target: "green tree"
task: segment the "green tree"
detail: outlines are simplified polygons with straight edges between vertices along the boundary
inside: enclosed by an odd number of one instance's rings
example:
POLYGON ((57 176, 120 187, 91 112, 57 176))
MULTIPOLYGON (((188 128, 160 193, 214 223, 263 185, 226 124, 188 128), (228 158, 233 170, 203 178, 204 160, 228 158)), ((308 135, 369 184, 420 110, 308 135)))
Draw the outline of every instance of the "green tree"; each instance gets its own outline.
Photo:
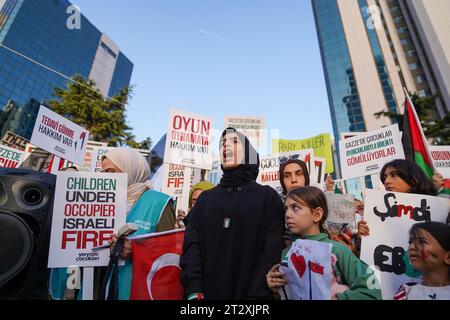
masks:
POLYGON ((126 123, 126 112, 125 108, 132 95, 132 87, 124 88, 115 96, 110 99, 105 99, 99 91, 95 87, 95 83, 91 80, 86 80, 81 76, 77 75, 72 78, 74 81, 69 83, 66 89, 59 88, 55 88, 54 96, 58 99, 49 101, 48 104, 53 111, 88 130, 91 134, 90 139, 100 142, 105 142, 111 147, 127 146, 138 149, 144 149, 149 150, 152 144, 150 136, 141 142, 137 142, 132 132, 132 128, 126 123))
MULTIPOLYGON (((439 93, 431 96, 422 97, 415 93, 410 95, 426 137, 432 139, 434 145, 450 145, 450 114, 448 114, 442 119, 437 119, 435 100, 439 97, 439 93)), ((403 114, 387 111, 381 111, 374 114, 378 118, 383 117, 387 117, 399 124, 400 131, 403 126, 403 114)))

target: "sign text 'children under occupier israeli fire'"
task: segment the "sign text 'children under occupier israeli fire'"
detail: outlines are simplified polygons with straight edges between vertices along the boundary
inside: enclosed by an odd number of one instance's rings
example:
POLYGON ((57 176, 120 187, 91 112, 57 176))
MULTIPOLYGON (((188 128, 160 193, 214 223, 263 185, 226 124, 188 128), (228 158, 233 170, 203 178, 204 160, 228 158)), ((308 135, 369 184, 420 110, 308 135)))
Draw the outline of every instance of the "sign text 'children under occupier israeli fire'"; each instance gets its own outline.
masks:
POLYGON ((212 170, 212 146, 211 148, 213 126, 212 128, 212 118, 175 109, 172 109, 169 121, 166 143, 164 162, 168 163, 209 170, 212 170))
POLYGON ((81 166, 83 165, 85 152, 90 132, 45 107, 41 106, 37 117, 31 140, 32 144, 41 148, 61 158, 69 161, 81 166))
POLYGON ((110 250, 106 249, 93 252, 92 248, 107 245, 112 234, 117 234, 120 227, 126 223, 127 183, 127 173, 109 174, 76 172, 59 172, 57 178, 52 225, 48 268, 56 268, 72 266, 86 267, 107 266, 109 259, 110 250))

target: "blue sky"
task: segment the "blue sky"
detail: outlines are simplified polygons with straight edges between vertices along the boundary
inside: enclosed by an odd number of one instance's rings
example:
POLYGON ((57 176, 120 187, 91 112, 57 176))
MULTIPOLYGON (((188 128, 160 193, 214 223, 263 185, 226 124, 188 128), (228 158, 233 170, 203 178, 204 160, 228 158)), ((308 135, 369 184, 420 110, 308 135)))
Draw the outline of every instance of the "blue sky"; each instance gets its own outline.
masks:
POLYGON ((128 108, 128 120, 139 140, 149 135, 155 143, 166 132, 169 112, 172 107, 213 117, 215 128, 222 129, 225 115, 238 115, 265 116, 267 129, 280 129, 280 138, 299 139, 326 132, 332 133, 332 129, 325 84, 310 0, 131 0, 73 0, 88 19, 115 42, 134 64, 134 71, 131 83, 135 86, 134 96, 128 108))

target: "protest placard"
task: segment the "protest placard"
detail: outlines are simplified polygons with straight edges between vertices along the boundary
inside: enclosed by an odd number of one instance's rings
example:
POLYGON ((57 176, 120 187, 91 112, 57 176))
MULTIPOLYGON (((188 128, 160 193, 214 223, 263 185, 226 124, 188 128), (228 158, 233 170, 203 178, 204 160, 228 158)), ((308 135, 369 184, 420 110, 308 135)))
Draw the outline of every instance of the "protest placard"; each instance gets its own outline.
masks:
POLYGON ((102 250, 93 252, 92 248, 107 244, 112 234, 117 233, 119 228, 126 223, 127 187, 127 174, 123 173, 119 174, 103 174, 72 172, 58 172, 55 192, 48 268, 55 268, 66 267, 74 265, 81 267, 89 267, 104 266, 108 265, 110 250, 102 250))
POLYGON ((354 218, 355 210, 355 195, 345 194, 336 194, 332 192, 325 192, 328 208, 328 214, 327 221, 332 223, 343 224, 351 224, 354 218))
POLYGON ((310 175, 310 185, 318 188, 322 190, 324 189, 324 185, 326 176, 325 170, 326 166, 326 158, 318 157, 314 155, 314 165, 312 171, 310 175))
POLYGON ((403 159, 405 158, 399 130, 397 124, 362 134, 345 140, 341 140, 339 144, 340 148, 340 155, 342 175, 343 180, 375 174, 380 172, 385 163, 397 159, 403 159))
POLYGON ((29 155, 29 153, 5 146, 0 144, 0 168, 19 168, 29 155))
POLYGON ((98 148, 93 148, 91 155, 90 166, 90 172, 102 172, 102 161, 103 157, 113 148, 105 147, 102 147, 98 148))
POLYGON ((89 136, 89 132, 83 128, 68 120, 56 113, 43 106, 41 106, 37 117, 31 140, 31 143, 61 158, 72 162, 78 165, 83 165, 84 157, 87 143, 89 136))
POLYGON ((429 146, 429 150, 431 155, 432 160, 434 164, 436 171, 441 174, 444 178, 449 179, 450 179, 450 146, 429 146))
POLYGON ((294 151, 297 150, 314 149, 314 155, 318 157, 326 158, 326 164, 325 173, 331 173, 334 171, 333 160, 333 155, 331 145, 331 139, 329 134, 322 134, 317 136, 302 140, 293 140, 273 139, 272 143, 273 153, 294 151))
POLYGON ((7 131, 0 142, 0 144, 7 146, 11 148, 17 149, 21 151, 25 151, 26 146, 30 141, 12 132, 8 131, 7 131))
POLYGON ((170 116, 167 136, 164 157, 164 162, 173 164, 202 169, 211 170, 212 166, 212 150, 211 146, 212 138, 212 118, 205 116, 194 114, 180 110, 172 109, 170 116))
MULTIPOLYGON (((180 198, 183 196, 184 174, 185 167, 183 166, 164 163, 166 164, 163 164, 164 168, 163 177, 162 192, 173 197, 180 198)), ((193 169, 190 178, 189 189, 195 184, 199 182, 201 178, 200 173, 201 169, 193 169)))
POLYGON ((260 161, 259 175, 256 181, 262 185, 266 185, 270 186, 276 190, 281 195, 283 191, 280 182, 279 169, 281 164, 290 160, 301 160, 305 162, 307 166, 309 172, 311 172, 312 163, 314 156, 314 151, 311 149, 308 150, 294 151, 275 154, 269 155, 261 158, 260 161))
POLYGON ((286 257, 281 264, 280 270, 285 273, 288 283, 280 293, 283 299, 288 300, 331 300, 331 287, 332 281, 331 277, 332 271, 332 261, 331 256, 332 244, 323 242, 299 239, 293 243, 286 257))
POLYGON ((386 192, 368 189, 366 194, 364 216, 370 229, 370 236, 362 238, 361 259, 373 268, 381 287, 383 299, 392 300, 400 285, 410 282, 420 282, 420 279, 409 278, 405 273, 405 267, 404 256, 408 250, 409 230, 416 223, 430 221, 445 222, 450 209, 450 200, 438 197, 415 194, 386 192))
POLYGON ((264 117, 238 116, 233 116, 225 116, 225 128, 234 128, 245 135, 248 139, 252 145, 258 152, 262 152, 265 148, 266 142, 265 128, 265 124, 264 117))

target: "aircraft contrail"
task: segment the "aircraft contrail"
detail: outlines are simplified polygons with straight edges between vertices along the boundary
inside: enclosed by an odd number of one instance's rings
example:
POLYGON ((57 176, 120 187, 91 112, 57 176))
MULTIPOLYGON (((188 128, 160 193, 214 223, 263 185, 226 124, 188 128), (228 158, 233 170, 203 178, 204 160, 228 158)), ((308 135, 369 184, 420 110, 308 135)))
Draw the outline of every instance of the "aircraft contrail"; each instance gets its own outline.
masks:
POLYGON ((220 39, 224 39, 224 38, 220 36, 206 31, 202 29, 199 30, 200 32, 212 37, 220 39))

